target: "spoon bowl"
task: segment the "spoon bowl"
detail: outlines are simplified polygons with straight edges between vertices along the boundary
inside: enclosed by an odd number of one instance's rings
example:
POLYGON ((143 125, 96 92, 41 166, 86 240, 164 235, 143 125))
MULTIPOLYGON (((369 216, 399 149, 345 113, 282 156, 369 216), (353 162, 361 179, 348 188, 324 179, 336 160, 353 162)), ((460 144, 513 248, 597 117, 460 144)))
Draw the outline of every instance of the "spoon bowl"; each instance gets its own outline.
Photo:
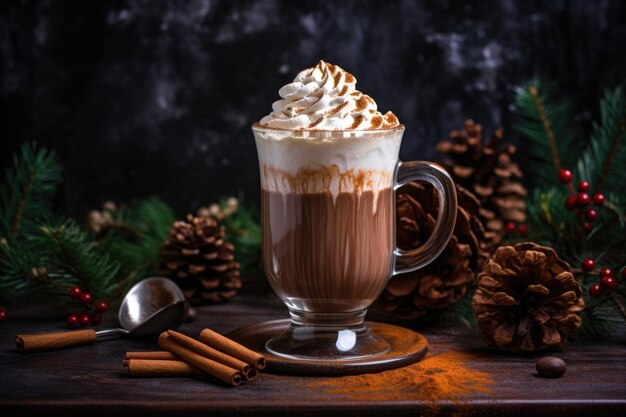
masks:
POLYGON ((161 277, 150 277, 142 280, 135 284, 127 293, 123 299, 118 311, 118 319, 120 327, 95 331, 90 329, 56 333, 21 335, 16 336, 16 343, 18 350, 25 352, 44 351, 89 344, 121 335, 127 335, 135 337, 146 337, 155 336, 167 330, 178 328, 184 321, 187 315, 189 307, 184 295, 178 286, 171 280, 161 277))
POLYGON ((153 335, 157 335, 166 330, 176 328, 183 323, 188 311, 188 304, 180 288, 172 281, 166 278, 158 277, 152 277, 140 281, 131 288, 123 299, 118 312, 118 318, 121 328, 128 330, 130 335, 141 337, 153 335))

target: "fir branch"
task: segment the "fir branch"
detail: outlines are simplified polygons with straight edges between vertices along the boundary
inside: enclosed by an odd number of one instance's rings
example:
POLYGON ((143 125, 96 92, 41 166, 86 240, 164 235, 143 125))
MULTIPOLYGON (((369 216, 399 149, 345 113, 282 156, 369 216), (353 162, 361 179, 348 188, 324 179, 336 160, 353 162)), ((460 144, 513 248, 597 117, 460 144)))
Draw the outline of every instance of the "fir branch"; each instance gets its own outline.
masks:
MULTIPOLYGON (((250 207, 244 204, 241 197, 238 209, 232 214, 225 217, 221 222, 226 228, 226 232, 225 239, 230 242, 235 246, 235 257, 240 264, 243 275, 249 277, 260 277, 264 276, 263 267, 261 257, 261 228, 259 218, 259 210, 254 207, 250 207)), ((225 200, 223 200, 220 205, 225 207, 225 200)))
POLYGON ((536 176, 537 184, 546 186, 554 183, 554 179, 563 165, 567 166, 574 163, 574 157, 577 153, 574 138, 566 126, 569 109, 569 104, 566 100, 555 101, 552 87, 537 80, 533 80, 524 86, 517 89, 516 99, 518 119, 515 129, 528 139, 530 144, 529 153, 534 166, 532 171, 536 176))
POLYGON ((589 144, 579 159, 577 166, 580 179, 586 180, 593 184, 595 192, 603 192, 608 180, 610 185, 608 192, 624 193, 626 189, 626 174, 618 162, 626 163, 626 141, 624 137, 626 133, 626 101, 622 86, 612 90, 606 90, 600 105, 600 112, 601 122, 593 124, 593 132, 589 144))
POLYGON ((0 298, 5 302, 13 302, 25 299, 42 298, 46 296, 65 296, 70 287, 80 283, 74 276, 55 269, 49 266, 49 259, 41 255, 40 251, 30 242, 14 241, 10 243, 6 241, 0 241, 0 298))
POLYGON ((111 296, 115 287, 115 277, 120 267, 119 261, 113 260, 106 254, 102 252, 82 229, 73 220, 66 220, 58 226, 48 221, 40 225, 40 235, 31 238, 39 245, 41 257, 48 260, 50 267, 70 274, 80 281, 81 285, 98 298, 107 298, 111 296))
POLYGON ((605 134, 612 137, 612 144, 608 154, 603 165, 602 174, 597 185, 597 192, 603 192, 605 181, 609 191, 622 195, 626 192, 626 175, 624 171, 626 164, 626 102, 623 89, 620 85, 613 93, 612 98, 610 92, 605 92, 605 102, 601 103, 602 121, 604 129, 600 130, 599 135, 605 134))
POLYGON ((171 227, 175 220, 175 216, 171 208, 157 197, 142 200, 128 207, 121 207, 115 214, 114 222, 117 226, 108 230, 98 243, 99 247, 112 258, 120 261, 122 266, 120 271, 121 279, 118 291, 123 292, 134 283, 148 275, 157 272, 157 266, 162 245, 167 238, 171 227))
POLYGON ((0 188, 0 235, 16 239, 20 233, 25 234, 35 229, 37 220, 50 215, 51 201, 56 191, 57 186, 61 181, 61 169, 55 153, 44 149, 37 149, 35 145, 24 144, 18 154, 13 155, 13 166, 5 170, 4 182, 0 188))
POLYGON ((620 321, 618 317, 616 317, 614 310, 610 305, 603 305, 602 307, 591 309, 585 308, 581 314, 582 323, 580 328, 568 338, 575 343, 582 344, 592 340, 604 339, 608 337, 612 334, 616 324, 620 321))
POLYGON ((625 305, 623 300, 617 296, 615 295, 611 295, 610 298, 613 303, 622 315, 625 320, 626 318, 626 305, 625 305))
POLYGON ((577 217, 562 206, 568 194, 564 187, 558 185, 545 189, 536 189, 528 196, 527 215, 527 221, 530 227, 531 233, 529 240, 554 248, 560 256, 569 261, 580 252, 580 244, 576 242, 575 236, 581 232, 577 217))
POLYGON ((441 314, 439 321, 442 325, 447 326, 461 325, 470 328, 476 327, 477 322, 472 309, 471 302, 477 287, 477 283, 470 283, 467 288, 466 293, 460 301, 441 314))
POLYGON ((547 139, 553 164, 555 169, 555 173, 558 173, 562 168, 555 137, 550 120, 547 115, 542 99, 539 95, 538 89, 535 85, 528 88, 529 93, 531 94, 547 139))

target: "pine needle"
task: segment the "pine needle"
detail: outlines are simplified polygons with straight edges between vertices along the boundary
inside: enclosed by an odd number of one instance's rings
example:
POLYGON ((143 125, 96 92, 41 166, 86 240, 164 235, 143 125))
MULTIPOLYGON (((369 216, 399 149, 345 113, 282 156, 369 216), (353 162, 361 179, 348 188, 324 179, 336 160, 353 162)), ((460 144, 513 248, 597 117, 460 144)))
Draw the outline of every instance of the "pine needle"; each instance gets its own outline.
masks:
POLYGON ((573 342, 579 344, 583 344, 593 340, 598 340, 605 339, 613 334, 615 327, 624 319, 620 319, 614 308, 611 304, 607 303, 600 307, 592 309, 586 308, 581 314, 582 324, 578 331, 568 338, 573 342))
POLYGON ((578 170, 580 174, 580 178, 589 181, 594 187, 594 192, 612 192, 616 194, 626 194, 626 173, 624 169, 626 165, 626 100, 622 86, 612 90, 606 90, 600 105, 600 112, 601 122, 593 124, 593 133, 589 144, 583 153, 578 163, 578 170))
POLYGON ((572 133, 566 128, 569 109, 569 103, 564 100, 556 100, 551 86, 536 79, 517 89, 516 99, 518 119, 515 129, 528 139, 529 153, 531 160, 531 168, 538 186, 552 185, 560 169, 564 168, 573 167, 577 151, 572 133))
POLYGON ((108 298, 115 288, 115 277, 120 267, 119 262, 112 260, 107 254, 102 252, 83 230, 73 220, 67 220, 57 225, 49 221, 44 222, 40 227, 41 234, 32 238, 38 244, 39 256, 49 261, 48 267, 73 276, 80 282, 82 286, 98 298, 108 298))
POLYGON ((468 285, 467 291, 464 297, 456 304, 451 307, 439 316, 439 322, 443 325, 448 326, 461 325, 468 328, 472 328, 476 326, 477 322, 474 315, 471 304, 472 299, 477 287, 476 283, 468 285))
POLYGON ((157 272, 157 265, 161 248, 175 220, 175 215, 169 206, 156 197, 141 200, 129 207, 121 207, 115 214, 115 221, 118 226, 111 229, 104 235, 98 243, 99 247, 112 258, 121 262, 119 291, 122 293, 140 279, 157 272))
MULTIPOLYGON (((226 228, 226 240, 232 243, 235 247, 235 257, 241 265, 242 274, 246 277, 264 277, 261 255, 261 228, 259 218, 259 212, 258 208, 244 204, 243 198, 240 198, 240 203, 237 211, 223 219, 222 222, 226 228)), ((221 201, 221 206, 225 206, 225 201, 221 201)))
POLYGON ((0 242, 0 299, 7 303, 27 299, 31 300, 48 296, 66 296, 70 287, 79 284, 79 280, 70 274, 50 267, 48 259, 30 242, 11 241, 13 242, 0 242))
POLYGON ((39 149, 34 145, 24 144, 19 153, 13 156, 13 165, 5 171, 4 180, 0 188, 0 236, 15 239, 21 234, 33 232, 37 225, 37 220, 49 216, 51 212, 51 201, 55 194, 57 186, 61 181, 61 170, 55 152, 44 149, 39 149))

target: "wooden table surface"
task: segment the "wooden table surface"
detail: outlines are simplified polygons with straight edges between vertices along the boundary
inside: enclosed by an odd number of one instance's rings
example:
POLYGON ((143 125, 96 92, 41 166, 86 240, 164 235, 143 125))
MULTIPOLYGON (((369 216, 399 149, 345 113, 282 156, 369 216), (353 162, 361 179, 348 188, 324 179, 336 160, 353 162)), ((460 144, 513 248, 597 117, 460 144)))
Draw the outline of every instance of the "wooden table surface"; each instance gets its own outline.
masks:
MULTIPOLYGON (((561 379, 544 379, 536 377, 534 367, 537 356, 516 356, 503 354, 485 347, 475 332, 462 329, 421 329, 430 343, 430 355, 450 350, 480 352, 482 358, 469 364, 474 369, 489 373, 494 382, 490 393, 468 394, 452 400, 443 400, 434 405, 427 401, 390 395, 389 401, 378 398, 354 400, 330 393, 320 384, 310 384, 311 377, 264 374, 254 382, 234 388, 221 385, 207 378, 136 379, 120 376, 121 362, 125 351, 157 349, 155 341, 121 339, 63 351, 29 354, 20 354, 15 351, 14 336, 19 333, 60 330, 65 328, 61 323, 44 320, 14 319, 0 325, 0 415, 62 415, 153 416, 169 414, 214 416, 225 415, 296 415, 300 416, 329 415, 430 415, 435 414, 458 415, 568 415, 626 416, 626 338, 623 334, 610 341, 580 346, 569 344, 558 355, 568 362, 567 373, 561 379)), ((286 317, 286 309, 273 297, 260 289, 237 297, 229 303, 199 308, 197 321, 182 326, 181 331, 194 335, 206 326, 223 333, 254 322, 286 317)))

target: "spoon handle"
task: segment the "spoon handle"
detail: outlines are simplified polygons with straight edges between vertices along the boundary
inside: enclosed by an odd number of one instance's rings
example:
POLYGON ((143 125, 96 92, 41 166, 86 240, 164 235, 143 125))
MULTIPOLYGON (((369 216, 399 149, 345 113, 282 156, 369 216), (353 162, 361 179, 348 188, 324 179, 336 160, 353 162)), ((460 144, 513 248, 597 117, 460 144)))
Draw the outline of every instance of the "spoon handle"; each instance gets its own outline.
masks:
POLYGON ((98 330, 96 333, 98 341, 104 340, 108 340, 115 337, 127 335, 129 334, 129 331, 121 328, 110 328, 112 329, 108 329, 98 330))
POLYGON ((86 329, 77 331, 35 334, 25 334, 16 336, 16 346, 19 352, 37 352, 61 349, 77 346, 92 344, 96 342, 96 332, 92 329, 86 329))

